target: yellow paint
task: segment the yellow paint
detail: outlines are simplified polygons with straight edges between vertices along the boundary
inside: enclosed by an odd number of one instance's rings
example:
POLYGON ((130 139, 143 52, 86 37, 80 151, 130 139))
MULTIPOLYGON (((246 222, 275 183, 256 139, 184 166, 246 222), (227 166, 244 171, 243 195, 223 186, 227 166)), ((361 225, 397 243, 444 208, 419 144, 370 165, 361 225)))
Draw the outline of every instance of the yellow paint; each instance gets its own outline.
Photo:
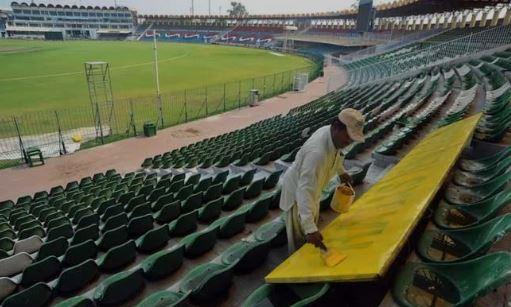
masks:
POLYGON ((335 281, 362 281, 371 280, 384 275, 426 209, 443 183, 450 169, 454 166, 466 144, 470 141, 472 134, 481 115, 479 114, 462 121, 439 129, 430 134, 421 142, 384 177, 351 206, 349 213, 340 215, 322 231, 326 246, 342 251, 346 258, 343 262, 334 267, 327 267, 321 258, 319 249, 307 244, 298 250, 266 277, 267 283, 293 283, 335 281))
POLYGON ((346 255, 341 253, 334 248, 329 247, 326 251, 321 251, 321 255, 323 259, 323 260, 328 267, 333 267, 337 265, 346 259, 346 255))

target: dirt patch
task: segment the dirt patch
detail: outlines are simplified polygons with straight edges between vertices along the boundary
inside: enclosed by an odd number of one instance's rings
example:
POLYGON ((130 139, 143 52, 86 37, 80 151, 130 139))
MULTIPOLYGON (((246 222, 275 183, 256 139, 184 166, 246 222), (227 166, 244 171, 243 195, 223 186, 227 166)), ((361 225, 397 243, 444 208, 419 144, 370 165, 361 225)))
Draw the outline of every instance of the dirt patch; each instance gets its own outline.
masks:
POLYGON ((15 47, 0 47, 0 54, 5 53, 5 54, 14 53, 21 53, 32 52, 40 50, 42 48, 35 48, 15 47))
POLYGON ((199 136, 201 133, 200 131, 194 128, 189 128, 182 130, 178 130, 174 132, 171 133, 171 136, 178 138, 186 138, 199 136))

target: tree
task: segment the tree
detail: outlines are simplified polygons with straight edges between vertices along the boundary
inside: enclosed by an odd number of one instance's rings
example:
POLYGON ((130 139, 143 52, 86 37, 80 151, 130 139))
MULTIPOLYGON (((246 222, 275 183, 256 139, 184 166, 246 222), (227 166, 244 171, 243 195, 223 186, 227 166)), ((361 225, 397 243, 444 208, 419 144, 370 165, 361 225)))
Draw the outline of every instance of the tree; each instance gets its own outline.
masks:
POLYGON ((354 3, 351 4, 350 7, 352 9, 358 10, 359 6, 359 0, 355 0, 354 3))
POLYGON ((245 6, 240 2, 231 1, 231 6, 232 8, 228 10, 229 16, 234 17, 243 17, 248 16, 248 13, 245 6))

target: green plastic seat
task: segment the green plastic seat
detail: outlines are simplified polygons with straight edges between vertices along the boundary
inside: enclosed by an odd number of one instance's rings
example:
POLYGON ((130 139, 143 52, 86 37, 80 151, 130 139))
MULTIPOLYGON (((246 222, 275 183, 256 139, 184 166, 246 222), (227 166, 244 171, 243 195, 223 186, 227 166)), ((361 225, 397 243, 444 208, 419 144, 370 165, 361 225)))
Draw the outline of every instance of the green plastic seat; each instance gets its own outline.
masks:
POLYGON ((202 204, 203 196, 202 192, 190 195, 185 201, 184 200, 181 206, 181 214, 183 214, 191 212, 196 210, 200 208, 202 204))
POLYGON ((111 198, 111 199, 106 200, 102 202, 101 203, 97 209, 96 213, 100 215, 103 215, 109 207, 115 206, 116 204, 115 199, 111 198))
POLYGON ((506 190, 488 199, 469 205, 450 205, 446 203, 441 203, 437 210, 435 211, 434 220, 435 224, 440 228, 449 229, 463 228, 472 227, 484 222, 485 222, 494 217, 505 207, 511 203, 511 190, 506 190))
POLYGON ((476 257, 488 251, 493 244, 507 234, 511 229, 511 213, 503 216, 498 217, 487 222, 473 227, 459 230, 427 230, 423 235, 419 241, 418 248, 418 253, 424 260, 434 262, 457 262, 462 261, 476 257))
POLYGON ((167 193, 167 194, 160 196, 152 206, 152 208, 153 212, 157 212, 161 210, 163 207, 164 206, 173 202, 174 201, 174 197, 173 193, 167 193))
POLYGON ((195 258, 200 256, 212 249, 215 245, 217 240, 216 231, 217 233, 217 227, 211 227, 198 232, 195 232, 183 238, 180 242, 185 248, 185 256, 188 258, 195 258))
POLYGON ((94 301, 88 298, 80 296, 74 296, 55 305, 55 307, 96 307, 94 301))
POLYGON ((69 293, 73 293, 84 288, 94 280, 98 277, 99 271, 97 264, 94 260, 89 259, 75 266, 70 267, 62 271, 59 277, 55 286, 55 290, 59 293, 64 294, 69 293))
POLYGON ((184 293, 190 293, 190 298, 195 301, 200 302, 209 302, 213 301, 227 292, 231 284, 233 277, 232 267, 214 263, 206 263, 196 267, 186 274, 181 280, 180 287, 180 291, 184 293))
POLYGON ((279 208, 281 195, 281 190, 280 188, 273 192, 272 193, 272 199, 270 203, 269 209, 272 210, 279 208))
POLYGON ((18 292, 10 296, 4 300, 2 306, 7 307, 18 307, 22 306, 33 307, 42 307, 47 305, 50 301, 52 297, 52 289, 45 283, 40 282, 28 288, 18 292))
POLYGON ((167 191, 168 193, 172 193, 174 194, 178 192, 178 191, 184 187, 184 179, 182 180, 172 181, 171 185, 170 186, 167 191))
POLYGON ((6 230, 10 230, 12 229, 9 223, 10 222, 1 222, 0 225, 0 232, 6 230))
POLYGON ((254 164, 259 166, 263 166, 269 163, 272 153, 271 151, 270 151, 263 154, 258 158, 253 161, 254 164))
POLYGON ((190 185, 182 187, 177 193, 176 193, 174 197, 176 200, 180 200, 183 201, 187 198, 192 195, 193 191, 193 185, 190 185))
POLYGON ((212 223, 209 228, 217 228, 217 236, 220 238, 230 238, 244 230, 245 224, 246 213, 242 211, 237 211, 230 215, 219 219, 212 223))
POLYGON ((0 239, 0 250, 9 251, 11 251, 14 247, 15 242, 11 239, 5 237, 0 239))
POLYGON ((178 200, 164 205, 163 206, 155 215, 155 220, 160 224, 165 224, 170 222, 176 219, 181 213, 181 202, 178 200))
POLYGON ((233 192, 229 195, 225 197, 224 206, 223 204, 222 210, 227 211, 231 211, 238 208, 243 202, 243 198, 245 194, 245 188, 243 187, 233 192))
POLYGON ((32 236, 39 236, 40 238, 44 238, 46 235, 46 233, 43 227, 39 226, 35 226, 28 229, 25 229, 19 232, 18 235, 18 239, 22 240, 28 238, 32 236))
POLYGON ((106 209, 104 213, 101 217, 101 220, 104 222, 110 218, 124 212, 124 208, 121 205, 117 204, 118 205, 111 206, 106 209))
POLYGON ((47 229, 49 233, 52 229, 53 229, 63 225, 66 224, 70 224, 70 220, 63 216, 61 216, 50 220, 49 218, 46 222, 47 229))
POLYGON ((351 177, 353 186, 357 186, 363 183, 363 181, 365 178, 369 169, 372 164, 372 162, 370 162, 365 164, 361 167, 355 167, 349 170, 348 173, 351 177))
POLYGON ((194 193, 203 192, 204 192, 212 185, 213 181, 214 180, 210 177, 205 177, 207 178, 202 178, 199 182, 195 187, 194 189, 194 193))
POLYGON ((16 239, 16 233, 15 231, 10 229, 7 229, 3 231, 0 231, 0 237, 3 238, 7 238, 12 239, 10 240, 16 239))
POLYGON ((247 199, 251 199, 255 198, 261 194, 265 181, 264 179, 260 179, 255 181, 254 181, 249 185, 244 194, 244 198, 247 199))
POLYGON ((158 200, 161 196, 165 195, 167 189, 168 188, 164 186, 162 187, 156 188, 150 192, 150 193, 147 198, 148 201, 152 203, 153 202, 158 200))
POLYGON ((155 292, 146 298, 136 306, 139 307, 169 307, 167 306, 183 307, 184 303, 187 298, 186 294, 179 292, 173 292, 165 290, 163 291, 155 292))
POLYGON ((61 264, 57 257, 53 256, 49 256, 43 260, 36 262, 32 263, 31 265, 24 269, 21 279, 20 284, 25 287, 29 287, 39 282, 44 282, 52 279, 57 276, 60 272, 62 268, 61 264))
POLYGON ((66 251, 62 260, 62 264, 66 267, 74 266, 83 262, 89 259, 95 259, 98 252, 98 248, 93 240, 88 240, 82 243, 69 247, 66 251))
POLYGON ((224 205, 224 201, 223 197, 221 197, 216 200, 211 201, 198 210, 198 220, 203 223, 209 223, 219 217, 221 213, 223 205, 224 205))
POLYGON ((103 251, 106 251, 113 247, 117 246, 124 243, 129 240, 128 227, 124 225, 119 227, 105 232, 102 236, 97 243, 98 248, 103 251))
POLYGON ((134 197, 128 201, 128 202, 125 207, 125 211, 128 213, 133 211, 134 208, 146 202, 146 198, 145 195, 139 195, 135 197, 134 197))
POLYGON ((458 186, 453 184, 449 184, 446 189, 444 197, 446 201, 452 204, 467 204, 478 202, 490 197, 494 195, 503 190, 506 185, 511 181, 511 171, 495 178, 487 182, 480 185, 468 188, 458 186))
POLYGON ((492 155, 486 156, 482 158, 478 159, 471 160, 467 159, 460 159, 458 163, 459 168, 466 171, 472 172, 476 171, 480 171, 493 166, 494 165, 507 157, 511 154, 511 147, 507 147, 507 148, 503 150, 492 155))
POLYGON ((136 240, 136 246, 138 251, 144 253, 151 253, 164 247, 170 239, 169 232, 167 225, 164 225, 149 231, 136 240))
POLYGON ((127 225, 128 231, 129 236, 133 238, 139 237, 141 235, 154 228, 154 219, 152 215, 148 214, 143 216, 134 218, 129 221, 127 225))
POLYGON ((64 254, 67 250, 69 246, 68 240, 64 237, 59 237, 59 238, 43 243, 39 250, 37 254, 37 261, 39 261, 51 256, 54 256, 59 257, 64 254))
POLYGON ((95 213, 89 208, 85 208, 78 211, 73 215, 72 219, 72 223, 76 225, 77 224, 78 224, 81 219, 88 216, 92 215, 95 213))
POLYGON ((26 209, 22 208, 17 208, 12 210, 9 216, 9 219, 10 223, 14 225, 18 220, 19 219, 25 218, 29 216, 29 214, 26 209))
POLYGON ((80 218, 76 226, 76 229, 79 229, 87 227, 91 225, 98 225, 99 227, 100 220, 100 216, 94 213, 93 214, 87 215, 80 218))
POLYGON ((198 184, 201 178, 201 174, 197 173, 198 174, 193 174, 188 177, 185 182, 185 185, 194 185, 194 186, 198 184))
POLYGON ((257 171, 257 169, 252 169, 250 170, 245 172, 242 177, 240 182, 240 186, 246 186, 252 182, 255 174, 257 171))
POLYGON ((294 162, 296 155, 301 147, 297 147, 289 153, 282 156, 281 156, 280 160, 287 163, 291 163, 294 162))
POLYGON ((137 197, 139 196, 144 198, 145 200, 154 189, 154 184, 150 182, 150 183, 143 185, 138 191, 137 197))
POLYGON ((263 188, 265 190, 269 190, 275 188, 279 181, 281 174, 282 176, 283 170, 279 170, 272 173, 267 177, 266 177, 264 181, 263 188))
POLYGON ((457 263, 407 263, 398 274, 392 288, 392 294, 395 301, 402 306, 440 306, 444 305, 457 306, 471 306, 475 299, 511 281, 511 254, 504 251, 483 256, 478 258, 457 263))
POLYGON ((511 165, 511 156, 509 156, 504 159, 491 167, 481 171, 473 172, 458 170, 454 172, 453 182, 458 185, 468 187, 473 187, 484 183, 495 178, 495 177, 500 176, 508 170, 511 165))
POLYGON ((216 174, 213 179, 213 184, 215 185, 221 183, 223 184, 226 180, 229 175, 229 171, 227 170, 216 174))
POLYGON ((140 292, 141 292, 145 285, 141 268, 136 270, 121 272, 107 278, 97 287, 94 293, 94 300, 100 305, 119 305, 124 302, 135 296, 140 292))
POLYGON ((141 267, 143 270, 144 276, 149 280, 156 280, 167 277, 180 268, 183 262, 184 256, 184 246, 180 244, 179 245, 169 250, 163 250, 159 252, 153 254, 148 257, 141 263, 141 267))
POLYGON ((246 212, 246 223, 254 223, 264 218, 269 212, 269 207, 273 197, 274 196, 270 194, 261 198, 253 203, 246 204, 238 210, 246 212))
POLYGON ((48 231, 48 235, 46 236, 46 240, 48 241, 52 241, 58 238, 63 237, 68 239, 72 238, 75 234, 73 228, 69 222, 65 222, 67 223, 59 226, 52 228, 48 231))
POLYGON ((233 162, 234 165, 239 167, 243 167, 249 164, 253 159, 251 159, 251 155, 250 154, 246 154, 242 156, 241 157, 241 158, 233 162))
POLYGON ((102 234, 106 232, 127 224, 128 222, 128 218, 126 214, 127 213, 121 213, 117 215, 109 218, 104 224, 101 230, 102 234))
POLYGON ((198 215, 198 210, 179 216, 179 218, 169 224, 168 223, 169 231, 170 235, 174 237, 180 237, 189 234, 197 229, 198 215))
POLYGON ((234 265, 234 270, 237 272, 249 272, 253 270, 262 264, 265 260, 271 248, 270 242, 258 241, 254 241, 250 242, 246 241, 241 241, 231 246, 225 251, 223 252, 221 260, 223 264, 231 266, 234 265))
POLYGON ((84 228, 81 229, 77 231, 76 232, 72 238, 71 243, 71 245, 74 245, 82 243, 88 240, 97 240, 99 237, 99 227, 96 225, 91 225, 91 226, 84 228))
POLYGON ((150 204, 148 203, 143 203, 145 204, 138 205, 138 206, 134 208, 132 212, 128 214, 128 219, 131 220, 138 217, 144 216, 149 214, 152 215, 152 209, 150 204))
POLYGON ((126 266, 134 261, 136 257, 136 246, 135 241, 131 240, 123 244, 112 248, 108 251, 100 258, 99 258, 97 263, 101 271, 105 272, 109 272, 118 270, 126 266))
POLYGON ((53 208, 54 207, 50 207, 42 210, 36 215, 38 219, 43 221, 46 220, 47 216, 51 214, 57 213, 58 212, 57 209, 53 208))
POLYGON ((264 306, 281 306, 302 307, 314 305, 320 306, 319 301, 323 298, 330 288, 328 283, 310 283, 306 284, 265 284, 254 291, 242 304, 243 307, 264 306))
POLYGON ((213 200, 217 199, 222 196, 223 187, 223 183, 217 183, 219 184, 214 184, 208 188, 206 192, 204 194, 203 201, 205 202, 209 202, 213 200))
POLYGON ((224 184, 222 193, 225 195, 232 193, 234 191, 239 188, 241 181, 242 177, 241 175, 237 175, 229 178, 227 180, 224 184))
MULTIPOLYGON (((161 177, 157 184, 155 188, 156 189, 164 188, 165 190, 169 188, 171 184, 171 178, 168 176, 166 177, 161 177)), ((169 175, 171 174, 167 174, 169 175)))
POLYGON ((29 229, 36 228, 40 228, 44 230, 44 229, 39 221, 35 220, 32 220, 25 223, 21 224, 17 230, 19 231, 18 237, 20 237, 20 233, 29 229))
POLYGON ((264 242, 270 242, 272 247, 277 247, 286 244, 287 238, 285 224, 281 219, 277 221, 272 221, 263 225, 256 230, 254 236, 257 241, 264 242))

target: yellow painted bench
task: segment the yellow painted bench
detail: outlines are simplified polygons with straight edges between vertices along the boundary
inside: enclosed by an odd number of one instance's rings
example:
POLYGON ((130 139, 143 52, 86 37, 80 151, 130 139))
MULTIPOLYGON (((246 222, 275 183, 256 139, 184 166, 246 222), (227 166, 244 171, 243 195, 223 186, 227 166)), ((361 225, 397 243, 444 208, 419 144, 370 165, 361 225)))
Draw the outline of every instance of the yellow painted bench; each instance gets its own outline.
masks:
POLYGON ((466 145, 470 141, 480 114, 434 131, 423 140, 386 175, 359 199, 353 205, 348 213, 340 215, 322 231, 326 246, 332 246, 347 255, 346 259, 336 267, 330 268, 323 263, 319 250, 307 243, 265 277, 267 283, 297 283, 335 281, 369 281, 384 275, 443 183, 450 170, 455 164, 466 145))

